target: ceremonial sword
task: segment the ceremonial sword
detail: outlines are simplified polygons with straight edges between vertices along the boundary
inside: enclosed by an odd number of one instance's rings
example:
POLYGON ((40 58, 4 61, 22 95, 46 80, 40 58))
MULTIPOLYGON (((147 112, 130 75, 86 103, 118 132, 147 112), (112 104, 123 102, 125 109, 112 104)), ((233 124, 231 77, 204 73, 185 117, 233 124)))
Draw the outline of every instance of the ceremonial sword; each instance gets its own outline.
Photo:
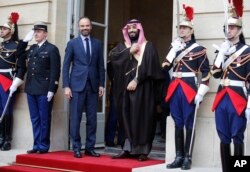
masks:
POLYGON ((10 100, 12 96, 10 93, 9 95, 5 105, 4 109, 0 118, 0 123, 1 123, 6 113, 8 106, 10 102, 10 100))
POLYGON ((190 144, 189 151, 189 155, 191 156, 192 147, 194 138, 194 135, 196 123, 197 112, 199 107, 199 106, 198 102, 195 107, 195 110, 194 119, 192 131, 190 144))

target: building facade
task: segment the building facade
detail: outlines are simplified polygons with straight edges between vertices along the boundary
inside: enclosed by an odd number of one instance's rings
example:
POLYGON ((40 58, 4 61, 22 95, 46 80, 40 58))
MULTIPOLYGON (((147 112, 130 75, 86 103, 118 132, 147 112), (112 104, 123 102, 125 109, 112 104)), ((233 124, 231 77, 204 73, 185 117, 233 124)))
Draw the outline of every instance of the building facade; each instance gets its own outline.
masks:
MULTIPOLYGON (((34 22, 39 21, 45 21, 48 25, 48 40, 58 46, 63 61, 65 47, 68 40, 78 35, 77 29, 77 25, 79 17, 85 15, 90 17, 93 21, 94 28, 93 35, 104 41, 104 48, 105 60, 107 60, 108 45, 117 43, 123 39, 121 29, 129 19, 136 18, 142 22, 146 38, 154 43, 162 60, 163 60, 167 53, 172 39, 176 37, 177 9, 176 1, 156 0, 139 0, 135 1, 129 0, 11 0, 1 0, 0 7, 0 21, 5 21, 9 14, 14 11, 20 13, 20 18, 18 22, 19 30, 19 37, 23 39, 25 35, 32 27, 34 22)), ((193 6, 195 11, 194 22, 195 35, 198 43, 199 43, 207 48, 207 54, 211 64, 215 58, 213 44, 220 45, 224 38, 223 32, 223 28, 224 17, 222 0, 180 0, 180 8, 183 3, 193 6)), ((212 104, 218 86, 218 82, 211 78, 210 85, 210 91, 206 96, 198 112, 197 125, 196 145, 194 151, 194 164, 198 164, 206 166, 217 166, 220 164, 219 149, 219 140, 215 128, 214 114, 211 110, 212 104)), ((61 86, 61 78, 60 80, 60 86, 55 97, 51 129, 51 150, 66 150, 70 148, 69 135, 69 106, 67 101, 64 97, 64 92, 61 86)), ((33 139, 30 118, 25 94, 22 89, 17 95, 15 103, 13 136, 12 147, 16 149, 27 149, 31 148, 33 139)), ((99 101, 98 116, 98 123, 97 144, 104 145, 104 131, 106 104, 106 99, 104 98, 99 101)), ((168 161, 174 158, 174 127, 172 119, 167 118, 166 160, 168 161)), ((245 0, 244 4, 243 25, 243 30, 247 43, 250 43, 250 25, 248 26, 250 19, 250 2, 245 0)), ((82 128, 82 135, 84 139, 84 128, 82 128)), ((247 143, 250 144, 250 138, 247 143)), ((86 122, 83 119, 82 123, 86 122)))

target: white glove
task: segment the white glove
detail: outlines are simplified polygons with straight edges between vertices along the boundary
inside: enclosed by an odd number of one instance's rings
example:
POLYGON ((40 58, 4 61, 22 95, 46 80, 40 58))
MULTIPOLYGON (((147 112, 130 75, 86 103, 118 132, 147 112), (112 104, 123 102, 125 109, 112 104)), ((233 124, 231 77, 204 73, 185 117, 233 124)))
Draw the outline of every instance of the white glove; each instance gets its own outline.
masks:
POLYGON ((249 124, 250 120, 250 94, 248 97, 248 101, 247 106, 245 112, 245 116, 247 120, 247 124, 249 124))
POLYGON ((171 43, 172 47, 168 54, 166 58, 170 63, 172 63, 174 58, 176 57, 176 53, 181 50, 185 48, 186 44, 182 42, 181 38, 177 38, 171 43))
POLYGON ((203 100, 203 96, 199 94, 196 94, 195 99, 195 104, 199 106, 199 105, 203 100))
POLYGON ((227 40, 223 42, 220 46, 220 47, 219 51, 225 55, 226 51, 227 53, 229 49, 233 46, 231 42, 227 40))
POLYGON ((185 42, 184 44, 181 38, 177 38, 170 44, 172 45, 172 49, 176 52, 177 52, 185 48, 186 46, 185 42))
POLYGON ((234 52, 236 51, 236 47, 232 45, 233 44, 229 41, 227 40, 223 42, 220 46, 219 48, 217 45, 213 45, 219 52, 214 63, 214 65, 218 68, 220 67, 223 62, 224 64, 224 59, 225 55, 230 55, 234 52))
POLYGON ((19 86, 23 84, 24 81, 17 77, 13 80, 12 84, 9 89, 10 93, 9 94, 10 98, 15 91, 16 91, 19 86))
POLYGON ((207 85, 203 84, 201 84, 199 88, 195 97, 195 101, 194 99, 195 104, 199 106, 200 102, 202 102, 203 98, 207 92, 208 92, 209 88, 207 85))
POLYGON ((49 103, 52 99, 54 95, 54 93, 50 91, 49 91, 47 95, 47 100, 49 103))
POLYGON ((247 108, 245 111, 245 116, 247 120, 247 124, 249 124, 250 120, 250 108, 247 108))
POLYGON ((34 34, 34 30, 32 30, 28 32, 23 40, 23 42, 28 42, 32 40, 34 34))

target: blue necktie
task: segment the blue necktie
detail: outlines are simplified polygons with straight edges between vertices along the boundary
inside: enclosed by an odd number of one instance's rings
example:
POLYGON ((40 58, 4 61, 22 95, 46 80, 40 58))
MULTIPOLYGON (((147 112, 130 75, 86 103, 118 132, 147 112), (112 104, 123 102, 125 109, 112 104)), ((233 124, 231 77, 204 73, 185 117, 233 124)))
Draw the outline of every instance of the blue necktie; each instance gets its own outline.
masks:
POLYGON ((86 52, 87 62, 89 62, 90 58, 90 49, 89 42, 89 38, 85 38, 86 44, 86 52))

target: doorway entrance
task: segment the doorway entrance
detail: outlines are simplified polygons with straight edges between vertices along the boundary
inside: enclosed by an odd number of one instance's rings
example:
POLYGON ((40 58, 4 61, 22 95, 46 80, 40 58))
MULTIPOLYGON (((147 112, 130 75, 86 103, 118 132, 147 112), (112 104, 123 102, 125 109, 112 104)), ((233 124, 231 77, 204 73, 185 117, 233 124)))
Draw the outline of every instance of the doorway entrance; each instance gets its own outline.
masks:
MULTIPOLYGON (((122 29, 128 20, 133 19, 137 19, 141 21, 144 31, 146 39, 153 42, 158 51, 159 56, 162 62, 165 57, 172 39, 172 33, 173 3, 172 1, 158 0, 157 3, 153 0, 139 0, 135 1, 131 0, 71 0, 70 19, 70 32, 71 38, 78 36, 78 19, 82 16, 88 16, 93 22, 93 26, 92 35, 103 41, 104 45, 104 49, 105 65, 107 62, 108 47, 117 43, 123 41, 122 33, 122 29)), ((99 100, 98 115, 97 144, 97 146, 104 146, 105 141, 104 137, 105 125, 105 121, 107 118, 109 106, 108 95, 109 95, 107 87, 105 97, 99 100)), ((85 136, 85 123, 86 125, 85 115, 83 115, 81 130, 82 143, 84 144, 85 136)), ((107 76, 107 83, 109 82, 107 76)))

